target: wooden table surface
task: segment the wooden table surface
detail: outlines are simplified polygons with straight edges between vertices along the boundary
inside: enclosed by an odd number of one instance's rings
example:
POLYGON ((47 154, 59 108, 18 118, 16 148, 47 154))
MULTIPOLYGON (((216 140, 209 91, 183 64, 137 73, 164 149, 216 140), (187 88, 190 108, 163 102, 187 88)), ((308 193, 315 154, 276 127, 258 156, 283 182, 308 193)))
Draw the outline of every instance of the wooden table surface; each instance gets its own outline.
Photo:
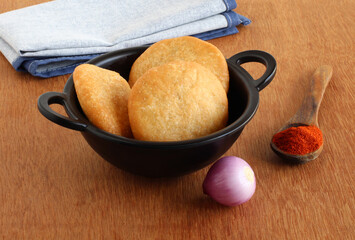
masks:
MULTIPOLYGON (((355 5, 354 0, 284 1, 256 0, 238 0, 238 12, 252 19, 252 24, 246 27, 239 27, 240 33, 210 41, 228 57, 243 50, 258 49, 271 53, 278 62, 276 78, 261 92, 259 109, 240 137, 226 154, 240 156, 251 165, 256 175, 257 183, 256 191, 251 200, 242 205, 230 208, 219 205, 202 193, 202 183, 209 166, 190 175, 171 179, 149 179, 129 174, 112 166, 97 155, 89 146, 79 132, 60 127, 44 118, 37 109, 37 98, 43 93, 49 91, 62 91, 68 75, 46 79, 37 78, 14 70, 0 53, 0 162, 0 238, 5 239, 355 239, 355 206, 354 123, 355 5), (333 76, 325 93, 319 115, 319 123, 325 138, 324 150, 318 159, 303 165, 291 166, 283 163, 270 149, 269 142, 274 132, 295 113, 301 102, 313 71, 321 64, 333 65, 333 76)), ((44 0, 28 1, 15 0, 0 2, 0 13, 38 3, 44 0)), ((253 63, 244 65, 256 77, 264 71, 262 65, 253 63)))

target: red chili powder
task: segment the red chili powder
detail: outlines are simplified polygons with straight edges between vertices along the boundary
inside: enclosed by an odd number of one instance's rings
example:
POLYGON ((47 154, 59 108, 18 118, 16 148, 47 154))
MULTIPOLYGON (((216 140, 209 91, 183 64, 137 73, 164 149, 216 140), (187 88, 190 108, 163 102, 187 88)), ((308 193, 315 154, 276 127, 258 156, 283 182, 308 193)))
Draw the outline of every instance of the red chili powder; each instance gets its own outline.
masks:
POLYGON ((304 155, 312 152, 318 149, 323 143, 323 136, 321 131, 318 127, 314 126, 300 126, 298 127, 291 127, 274 135, 272 141, 279 149, 287 153, 297 155, 304 155))

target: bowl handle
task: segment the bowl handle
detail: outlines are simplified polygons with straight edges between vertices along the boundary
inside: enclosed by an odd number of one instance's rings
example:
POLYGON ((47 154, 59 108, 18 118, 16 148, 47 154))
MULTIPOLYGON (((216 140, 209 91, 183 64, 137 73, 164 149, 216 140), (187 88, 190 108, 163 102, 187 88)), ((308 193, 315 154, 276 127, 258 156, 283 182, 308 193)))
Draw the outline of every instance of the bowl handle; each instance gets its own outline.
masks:
POLYGON ((244 63, 251 62, 257 62, 261 63, 266 66, 266 69, 264 73, 260 78, 253 81, 253 83, 257 90, 260 91, 269 84, 274 77, 276 73, 276 70, 277 66, 276 61, 273 56, 266 52, 258 50, 251 50, 247 51, 241 52, 233 56, 227 60, 231 65, 246 73, 252 78, 248 72, 243 68, 240 65, 244 63))
POLYGON ((81 122, 77 119, 69 118, 58 113, 53 110, 50 106, 52 104, 59 104, 63 106, 68 113, 72 112, 68 106, 67 101, 67 97, 64 93, 52 92, 49 92, 42 94, 38 99, 37 105, 39 110, 42 115, 51 121, 57 124, 73 130, 83 131, 87 128, 86 124, 81 122))

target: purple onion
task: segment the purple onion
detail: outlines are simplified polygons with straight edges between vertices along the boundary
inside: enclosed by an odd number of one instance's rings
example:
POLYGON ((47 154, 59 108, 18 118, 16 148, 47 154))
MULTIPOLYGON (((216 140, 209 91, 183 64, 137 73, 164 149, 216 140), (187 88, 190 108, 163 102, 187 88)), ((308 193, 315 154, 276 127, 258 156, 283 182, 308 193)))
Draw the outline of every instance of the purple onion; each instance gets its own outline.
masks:
POLYGON ((234 156, 228 156, 222 158, 215 162, 209 170, 203 183, 203 192, 208 195, 213 199, 218 202, 224 205, 230 206, 234 206, 239 205, 249 200, 255 192, 256 184, 254 172, 248 163, 242 159, 234 156))

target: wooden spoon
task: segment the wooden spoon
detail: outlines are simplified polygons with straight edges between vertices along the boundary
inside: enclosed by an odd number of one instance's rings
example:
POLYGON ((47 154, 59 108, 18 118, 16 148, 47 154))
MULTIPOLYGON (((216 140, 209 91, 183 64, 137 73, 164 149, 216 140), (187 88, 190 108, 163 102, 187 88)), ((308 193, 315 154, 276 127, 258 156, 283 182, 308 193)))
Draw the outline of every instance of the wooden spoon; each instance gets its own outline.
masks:
MULTIPOLYGON (((304 126, 313 125, 319 128, 318 121, 318 113, 321 102, 323 98, 324 93, 332 75, 332 67, 326 65, 318 67, 313 75, 310 85, 310 89, 304 98, 302 104, 295 115, 280 129, 277 133, 292 127, 304 126)), ((303 155, 295 155, 287 153, 281 150, 271 141, 271 147, 274 152, 280 157, 285 160, 292 163, 305 163, 312 160, 316 159, 322 151, 323 147, 323 143, 316 151, 303 155)))

